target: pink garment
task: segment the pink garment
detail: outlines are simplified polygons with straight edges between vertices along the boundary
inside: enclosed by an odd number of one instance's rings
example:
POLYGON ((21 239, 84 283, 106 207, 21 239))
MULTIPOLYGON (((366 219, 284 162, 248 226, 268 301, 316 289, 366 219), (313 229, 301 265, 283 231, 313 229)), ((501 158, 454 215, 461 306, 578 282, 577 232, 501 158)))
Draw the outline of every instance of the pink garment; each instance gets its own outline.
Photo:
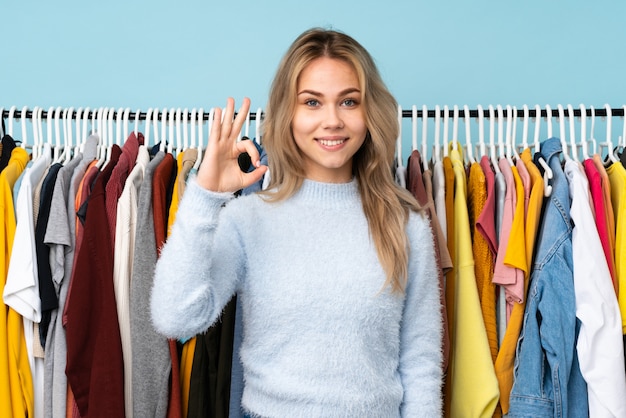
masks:
POLYGON ((524 215, 525 213, 524 219, 526 219, 526 215, 528 211, 528 207, 530 199, 530 193, 532 186, 530 174, 523 160, 520 157, 516 162, 516 166, 523 185, 524 191, 524 215))
POLYGON ((506 182, 506 192, 503 211, 503 216, 499 239, 499 245, 494 270, 493 283, 503 286, 505 290, 506 300, 506 312, 507 324, 515 301, 520 304, 523 300, 524 294, 524 279, 523 272, 519 269, 508 266, 504 262, 514 216, 517 200, 515 179, 513 171, 517 172, 517 168, 511 165, 506 158, 499 159, 499 166, 506 182))
POLYGON ((611 247, 609 231, 606 215, 607 212, 604 192, 602 186, 602 179, 601 175, 592 159, 586 159, 583 163, 585 171, 589 184, 593 206, 592 207, 595 213, 595 221, 605 257, 608 265, 614 288, 617 292, 617 279, 615 269, 614 256, 611 247))
POLYGON ((498 248, 498 238, 496 233, 495 218, 496 199, 495 186, 495 175, 489 159, 487 156, 483 156, 480 161, 480 164, 486 179, 487 197, 484 208, 476 220, 476 228, 486 240, 495 260, 498 248))

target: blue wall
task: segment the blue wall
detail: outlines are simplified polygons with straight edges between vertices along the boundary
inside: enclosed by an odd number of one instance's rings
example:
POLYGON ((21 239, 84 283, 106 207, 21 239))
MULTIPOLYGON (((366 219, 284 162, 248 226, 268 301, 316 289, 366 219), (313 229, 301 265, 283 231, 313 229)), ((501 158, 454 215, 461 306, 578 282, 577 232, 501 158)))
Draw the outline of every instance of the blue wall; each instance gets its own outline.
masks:
POLYGON ((390 89, 404 108, 415 105, 478 105, 568 104, 621 107, 626 101, 626 2, 618 0, 593 2, 580 0, 562 1, 427 1, 319 0, 315 2, 263 0, 213 1, 111 1, 95 3, 75 0, 39 1, 2 1, 1 9, 0 107, 19 106, 128 107, 132 109, 223 106, 227 96, 252 98, 252 110, 265 105, 269 85, 280 57, 298 33, 313 26, 335 27, 354 36, 373 54, 390 89))

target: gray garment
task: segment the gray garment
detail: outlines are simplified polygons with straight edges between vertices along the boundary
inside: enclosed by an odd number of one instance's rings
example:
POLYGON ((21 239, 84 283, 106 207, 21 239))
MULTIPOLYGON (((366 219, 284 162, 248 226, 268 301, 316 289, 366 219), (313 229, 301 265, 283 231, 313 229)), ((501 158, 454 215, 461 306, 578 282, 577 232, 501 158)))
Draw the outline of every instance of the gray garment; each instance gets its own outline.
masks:
POLYGON ((91 136, 86 140, 83 154, 79 154, 69 163, 59 171, 53 194, 50 212, 50 217, 45 236, 45 241, 50 247, 50 259, 53 281, 58 298, 58 308, 52 315, 48 330, 48 335, 46 343, 44 365, 44 418, 65 416, 67 399, 67 379, 65 373, 67 350, 65 331, 62 321, 62 317, 74 260, 75 244, 75 224, 76 220, 75 205, 75 198, 77 190, 89 164, 97 155, 98 136, 91 136), (63 222, 66 218, 67 223, 63 222))
MULTIPOLYGON (((498 170, 495 174, 495 182, 496 204, 495 223, 496 235, 499 244, 500 233, 502 225, 505 198, 506 194, 506 181, 503 173, 498 170)), ((501 346, 506 330, 506 301, 505 288, 502 286, 498 286, 497 308, 496 312, 498 341, 498 347, 501 346)))
POLYGON ((133 270, 130 286, 130 315, 132 358, 132 380, 133 414, 134 418, 148 417, 153 418, 166 417, 169 398, 169 380, 171 372, 171 361, 168 339, 157 332, 152 324, 150 313, 150 295, 157 256, 152 199, 152 183, 154 171, 166 155, 161 151, 155 155, 146 168, 143 181, 139 189, 136 234, 133 263, 133 270))

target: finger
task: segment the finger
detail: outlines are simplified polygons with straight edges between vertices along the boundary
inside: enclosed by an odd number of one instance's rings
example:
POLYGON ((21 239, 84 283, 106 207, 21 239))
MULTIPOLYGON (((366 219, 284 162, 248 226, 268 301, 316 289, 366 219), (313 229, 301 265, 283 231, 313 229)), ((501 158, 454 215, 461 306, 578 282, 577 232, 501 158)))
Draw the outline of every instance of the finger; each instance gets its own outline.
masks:
POLYGON ((227 100, 227 104, 226 106, 222 123, 223 127, 222 133, 226 136, 230 136, 233 122, 234 112, 234 99, 230 97, 227 100))
POLYGON ((221 118, 221 114, 222 110, 218 107, 219 108, 215 108, 213 118, 211 129, 210 136, 209 144, 216 141, 219 141, 222 128, 221 118))
POLYGON ((256 168, 252 171, 247 173, 242 173, 242 177, 243 187, 241 188, 245 188, 255 183, 259 182, 267 171, 268 167, 264 165, 260 165, 260 166, 256 168))
POLYGON ((253 141, 249 140, 243 140, 235 143, 236 154, 238 155, 246 152, 249 156, 252 162, 255 167, 259 167, 260 163, 260 157, 259 152, 253 141))
POLYGON ((233 123, 231 131, 231 135, 238 135, 246 119, 250 106, 250 102, 249 98, 244 98, 241 106, 233 123))

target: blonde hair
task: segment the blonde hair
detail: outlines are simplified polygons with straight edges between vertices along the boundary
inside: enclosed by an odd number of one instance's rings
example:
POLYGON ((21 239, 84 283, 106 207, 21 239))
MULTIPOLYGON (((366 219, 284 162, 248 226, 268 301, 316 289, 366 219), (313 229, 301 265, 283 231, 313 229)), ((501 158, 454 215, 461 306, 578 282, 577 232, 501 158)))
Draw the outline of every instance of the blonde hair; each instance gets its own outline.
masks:
POLYGON ((418 204, 408 191, 398 186, 393 178, 393 163, 395 151, 395 143, 399 129, 397 118, 397 103, 383 82, 371 56, 356 40, 338 31, 315 28, 303 33, 294 41, 281 61, 271 87, 263 128, 263 143, 267 151, 271 176, 270 184, 265 194, 271 201, 280 201, 293 195, 300 187, 305 177, 303 158, 292 136, 291 126, 296 104, 298 78, 305 67, 315 59, 325 57, 341 60, 351 65, 356 72, 362 94, 361 102, 364 109, 365 122, 368 130, 365 141, 353 158, 353 171, 356 178, 371 236, 377 250, 378 257, 387 277, 385 285, 389 285, 394 292, 402 292, 406 286, 409 248, 405 227, 410 210, 421 210, 418 204))

